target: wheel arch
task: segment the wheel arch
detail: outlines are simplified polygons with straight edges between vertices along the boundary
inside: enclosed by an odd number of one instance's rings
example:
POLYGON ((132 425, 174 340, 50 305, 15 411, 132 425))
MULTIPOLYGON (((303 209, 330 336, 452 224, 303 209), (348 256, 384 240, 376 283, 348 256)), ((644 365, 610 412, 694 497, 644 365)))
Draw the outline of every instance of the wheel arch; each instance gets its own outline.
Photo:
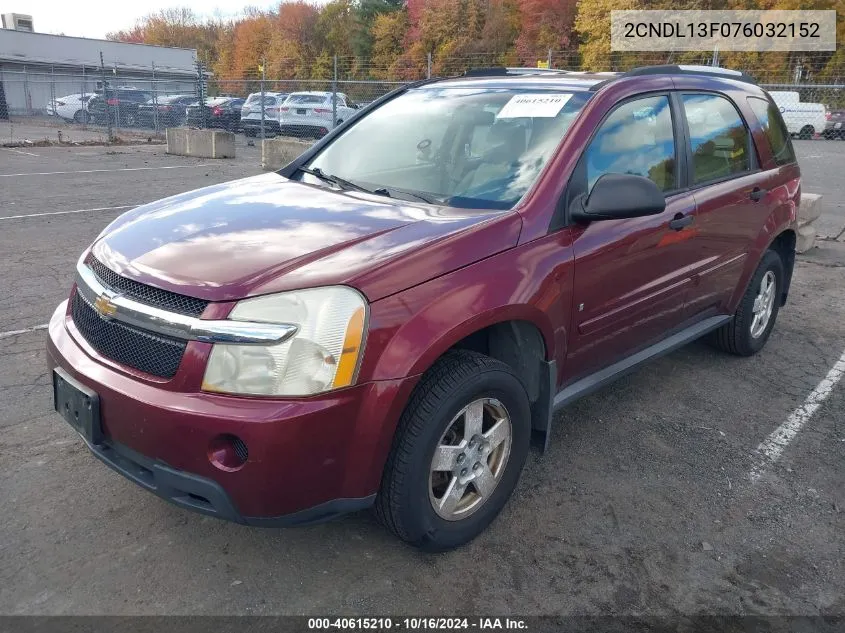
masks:
POLYGON ((543 448, 547 445, 557 373, 554 359, 555 351, 555 339, 553 330, 546 314, 535 307, 527 304, 519 304, 490 309, 452 326, 427 343, 423 352, 415 358, 407 360, 406 375, 419 375, 424 373, 452 349, 466 349, 484 354, 507 364, 514 372, 526 390, 531 408, 533 442, 543 448))
POLYGON ((797 235, 793 228, 787 228, 780 233, 771 241, 766 250, 774 250, 780 256, 784 269, 784 275, 783 286, 780 299, 780 306, 785 305, 787 300, 792 278, 794 267, 796 252, 797 235))

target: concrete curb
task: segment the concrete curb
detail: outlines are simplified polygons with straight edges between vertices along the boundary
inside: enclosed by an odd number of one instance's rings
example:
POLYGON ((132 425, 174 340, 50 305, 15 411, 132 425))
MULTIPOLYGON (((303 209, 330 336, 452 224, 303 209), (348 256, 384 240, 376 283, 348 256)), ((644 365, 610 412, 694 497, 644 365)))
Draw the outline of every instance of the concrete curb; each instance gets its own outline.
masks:
POLYGON ((814 247, 817 239, 817 233, 814 223, 821 216, 823 211, 822 202, 822 196, 817 194, 802 193, 798 212, 796 252, 800 253, 804 253, 814 247))
POLYGON ((217 159, 218 158, 235 158, 235 137, 233 133, 225 131, 184 128, 167 128, 166 132, 167 146, 167 153, 175 155, 217 159))
POLYGON ((279 138, 262 140, 261 145, 262 160, 261 162, 263 170, 273 171, 277 170, 288 164, 310 147, 311 143, 291 139, 279 138))

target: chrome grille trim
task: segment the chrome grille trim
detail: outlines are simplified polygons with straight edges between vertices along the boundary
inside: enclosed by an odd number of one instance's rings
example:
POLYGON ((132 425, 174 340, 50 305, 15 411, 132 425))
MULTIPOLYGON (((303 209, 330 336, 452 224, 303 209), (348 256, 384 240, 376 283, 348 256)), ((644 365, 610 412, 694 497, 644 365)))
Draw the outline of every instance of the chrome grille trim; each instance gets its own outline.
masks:
POLYGON ((88 303, 106 320, 113 319, 146 331, 183 340, 193 340, 211 343, 270 345, 280 343, 294 335, 298 329, 294 324, 276 324, 229 320, 205 320, 165 310, 136 301, 103 285, 92 270, 81 261, 77 266, 77 290, 88 303))

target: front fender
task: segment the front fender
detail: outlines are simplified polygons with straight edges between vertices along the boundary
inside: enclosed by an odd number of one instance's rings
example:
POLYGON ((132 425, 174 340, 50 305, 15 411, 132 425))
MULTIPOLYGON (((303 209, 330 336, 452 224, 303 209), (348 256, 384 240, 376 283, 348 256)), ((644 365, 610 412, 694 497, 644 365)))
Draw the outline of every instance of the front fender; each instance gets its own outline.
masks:
POLYGON ((509 250, 374 303, 371 307, 371 340, 374 349, 366 350, 361 372, 365 379, 378 380, 416 375, 425 372, 445 352, 463 338, 488 326, 507 321, 526 321, 536 326, 543 338, 546 361, 563 359, 571 305, 572 279, 572 249, 568 230, 560 232, 509 250))

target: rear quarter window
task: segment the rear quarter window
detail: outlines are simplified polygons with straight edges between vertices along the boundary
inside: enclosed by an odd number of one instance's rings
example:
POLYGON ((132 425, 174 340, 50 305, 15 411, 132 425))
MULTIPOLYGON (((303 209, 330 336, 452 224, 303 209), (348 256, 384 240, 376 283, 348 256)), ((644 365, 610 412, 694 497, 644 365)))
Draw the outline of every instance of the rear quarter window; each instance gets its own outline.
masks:
POLYGON ((778 109, 774 104, 765 99, 757 97, 748 97, 748 103, 760 124, 769 143, 775 163, 779 165, 784 165, 794 163, 796 159, 789 134, 778 109))

